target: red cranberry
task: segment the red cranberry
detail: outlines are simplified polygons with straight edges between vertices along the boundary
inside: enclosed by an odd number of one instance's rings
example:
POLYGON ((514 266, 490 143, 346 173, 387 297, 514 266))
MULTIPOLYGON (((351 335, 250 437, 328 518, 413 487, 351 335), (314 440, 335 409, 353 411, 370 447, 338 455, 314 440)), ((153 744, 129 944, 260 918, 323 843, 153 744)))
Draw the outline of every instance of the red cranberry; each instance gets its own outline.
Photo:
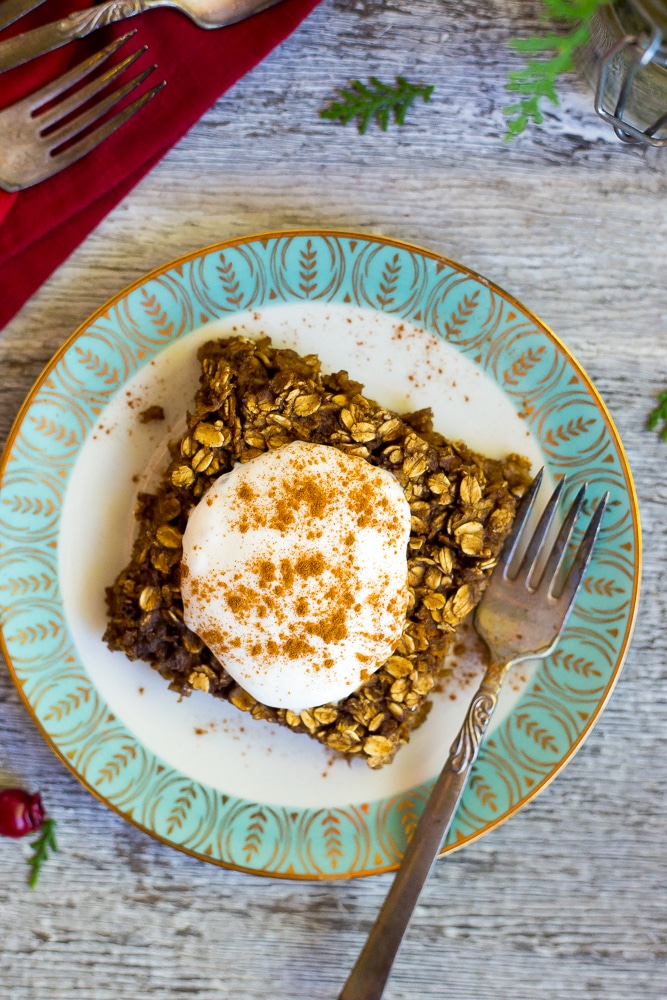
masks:
POLYGON ((0 791, 0 835, 10 837, 22 837, 37 830, 43 825, 45 818, 45 813, 39 792, 33 795, 19 788, 8 788, 0 791))

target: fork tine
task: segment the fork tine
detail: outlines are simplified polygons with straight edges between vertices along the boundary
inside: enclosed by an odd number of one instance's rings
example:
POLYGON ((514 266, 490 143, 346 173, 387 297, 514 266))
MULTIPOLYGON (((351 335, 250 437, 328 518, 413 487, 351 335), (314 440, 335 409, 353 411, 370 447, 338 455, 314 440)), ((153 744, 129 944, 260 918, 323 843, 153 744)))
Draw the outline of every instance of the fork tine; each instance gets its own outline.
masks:
POLYGON ((525 524, 529 517, 543 478, 544 469, 541 469, 534 478, 529 488, 522 499, 517 511, 512 529, 506 540, 498 560, 498 565, 502 570, 503 576, 507 577, 507 569, 513 558, 525 524))
POLYGON ((119 113, 77 143, 60 153, 55 153, 54 158, 58 163, 58 170, 72 164, 92 150, 121 126, 155 96, 165 85, 165 81, 163 81, 136 99, 119 113))
POLYGON ((0 5, 0 31, 4 29, 26 14, 35 9, 42 4, 45 0, 4 0, 0 5))
POLYGON ((524 575, 529 586, 539 586, 539 579, 533 580, 541 552, 556 512, 565 481, 564 476, 557 485, 541 516, 538 524, 531 537, 530 541, 523 558, 517 576, 524 575))
POLYGON ((46 138, 52 150, 56 148, 77 135, 100 118, 143 82, 157 67, 155 65, 145 70, 110 94, 84 113, 57 130, 49 134, 46 138))
POLYGON ((565 603, 567 607, 565 614, 569 613, 586 570, 591 558, 609 498, 609 492, 606 492, 598 504, 578 549, 562 590, 558 596, 558 600, 565 603))
POLYGON ((586 482, 579 490, 571 505, 547 560, 540 582, 546 582, 549 588, 549 592, 552 593, 557 574, 560 568, 576 522, 583 504, 587 487, 586 482))
POLYGON ((113 54, 131 37, 135 34, 137 30, 127 33, 67 72, 31 95, 22 102, 32 113, 48 102, 55 99, 84 78, 97 66, 102 63, 113 54))
POLYGON ((48 111, 38 117, 37 122, 41 131, 62 120, 73 111, 84 104, 103 89, 132 64, 146 51, 148 46, 144 46, 83 87, 48 111))

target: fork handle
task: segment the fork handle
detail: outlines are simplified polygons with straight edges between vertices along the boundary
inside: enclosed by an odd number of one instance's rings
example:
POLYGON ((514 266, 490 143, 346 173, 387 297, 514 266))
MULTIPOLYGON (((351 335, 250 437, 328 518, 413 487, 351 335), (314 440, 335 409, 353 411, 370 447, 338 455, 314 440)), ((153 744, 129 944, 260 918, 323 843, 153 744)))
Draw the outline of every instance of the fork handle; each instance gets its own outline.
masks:
POLYGON ((75 12, 60 20, 36 28, 6 40, 0 43, 0 73, 11 69, 39 56, 54 50, 72 41, 86 36, 101 27, 139 14, 149 8, 144 0, 108 0, 106 2, 94 7, 75 12))
POLYGON ((464 722, 450 750, 449 756, 434 785, 389 891, 363 948, 338 1000, 380 1000, 398 950, 421 891, 453 820, 482 740, 496 706, 499 692, 510 664, 496 661, 490 664, 479 687, 468 708, 464 722))

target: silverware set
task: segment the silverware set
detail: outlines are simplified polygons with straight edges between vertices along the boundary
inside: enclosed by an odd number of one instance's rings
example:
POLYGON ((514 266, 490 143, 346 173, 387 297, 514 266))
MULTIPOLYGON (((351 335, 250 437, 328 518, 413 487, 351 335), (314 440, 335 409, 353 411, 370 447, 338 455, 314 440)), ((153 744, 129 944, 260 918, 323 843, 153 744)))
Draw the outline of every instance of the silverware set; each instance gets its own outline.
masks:
MULTIPOLYGON (((54 175, 95 148, 149 102, 165 84, 164 80, 141 94, 109 119, 104 117, 146 80, 158 67, 152 66, 122 84, 118 78, 147 50, 145 45, 115 65, 100 71, 135 32, 130 32, 31 95, 0 112, 0 189, 10 192, 22 190, 54 175), (99 94, 101 99, 92 107, 88 103, 99 94), (114 82, 120 83, 116 90, 105 92, 114 82), (92 131, 86 130, 102 119, 100 125, 92 131), (76 117, 69 117, 81 107, 83 111, 76 117), (79 85, 71 94, 66 93, 79 85)), ((108 0, 97 6, 82 10, 0 42, 0 74, 83 37, 104 26, 160 6, 176 7, 202 28, 219 28, 235 23, 275 4, 281 0, 108 0)), ((0 0, 0 31, 41 5, 46 0, 0 0)))

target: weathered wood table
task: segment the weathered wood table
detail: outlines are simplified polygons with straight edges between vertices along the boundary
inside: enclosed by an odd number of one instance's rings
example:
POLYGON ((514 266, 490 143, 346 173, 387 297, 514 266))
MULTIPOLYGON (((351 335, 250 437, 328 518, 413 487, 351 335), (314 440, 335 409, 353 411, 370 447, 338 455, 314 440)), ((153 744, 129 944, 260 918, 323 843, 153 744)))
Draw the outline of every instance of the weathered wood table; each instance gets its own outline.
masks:
MULTIPOLYGON (((516 59, 504 45, 509 37, 537 28, 538 4, 524 0, 445 2, 441 0, 325 0, 294 36, 224 98, 78 249, 0 334, 0 434, 4 440, 21 402, 48 359, 84 318, 127 283, 177 255, 244 233, 313 225, 385 234, 433 248, 487 276, 531 308, 565 341, 599 387, 624 440, 639 494, 645 540, 643 595, 633 644, 612 700, 581 751, 552 785, 510 822, 439 863, 418 907, 386 993, 388 999, 518 1000, 587 998, 661 1000, 667 995, 667 670, 665 666, 667 446, 644 428, 655 394, 667 386, 667 152, 623 146, 593 113, 591 93, 575 78, 562 82, 562 107, 547 111, 545 125, 508 144, 503 141, 504 80, 516 59), (388 81, 397 74, 437 86, 430 105, 415 104, 403 129, 370 127, 365 137, 317 116, 337 85, 374 74, 388 81)), ((328 1000, 336 996, 390 883, 390 874, 348 882, 301 883, 259 878, 210 866, 163 845, 127 824, 88 794, 51 753, 23 707, 6 671, 0 668, 0 776, 41 788, 58 823, 61 851, 47 865, 35 892, 25 888, 25 844, 0 842, 0 995, 17 1000, 173 1000, 177 997, 328 1000)))

